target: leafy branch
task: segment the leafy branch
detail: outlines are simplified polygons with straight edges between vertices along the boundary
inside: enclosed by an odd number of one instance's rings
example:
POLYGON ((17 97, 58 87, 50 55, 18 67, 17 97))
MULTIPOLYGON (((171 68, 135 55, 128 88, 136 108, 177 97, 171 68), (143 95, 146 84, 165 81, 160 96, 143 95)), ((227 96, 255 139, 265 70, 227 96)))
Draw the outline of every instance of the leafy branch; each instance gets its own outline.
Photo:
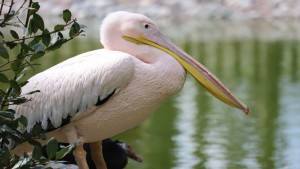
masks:
POLYGON ((19 118, 14 117, 15 110, 8 109, 10 105, 22 104, 28 101, 25 96, 35 93, 40 91, 33 91, 21 96, 21 89, 27 82, 24 78, 28 69, 33 69, 38 64, 33 64, 32 62, 42 57, 47 53, 60 48, 64 44, 83 34, 83 27, 77 22, 76 18, 72 18, 72 13, 67 9, 62 12, 62 18, 63 22, 50 28, 45 27, 44 19, 38 13, 40 7, 39 3, 31 0, 24 0, 19 7, 16 7, 14 0, 7 1, 1 0, 0 5, 0 35, 1 39, 0 44, 0 84, 5 84, 7 88, 0 88, 0 160, 0 168, 29 168, 36 165, 43 164, 54 157, 58 160, 73 149, 75 145, 71 145, 57 152, 56 141, 54 138, 49 140, 47 147, 47 153, 52 155, 47 158, 41 156, 41 145, 35 139, 45 139, 44 132, 39 124, 35 125, 30 133, 22 132, 18 128, 26 128, 27 124, 27 120, 23 115, 19 118), (31 156, 25 153, 23 159, 17 156, 10 154, 8 145, 12 140, 17 144, 27 141, 35 147, 31 156), (11 50, 18 51, 17 54, 12 54, 11 50), (24 18, 20 16, 26 14, 24 18))
MULTIPOLYGON (((53 31, 49 32, 46 32, 42 34, 29 36, 27 37, 19 38, 18 34, 14 31, 12 29, 11 34, 11 35, 16 38, 16 39, 9 41, 4 41, 4 40, 0 42, 2 44, 7 44, 8 46, 13 45, 10 43, 14 43, 27 40, 29 39, 33 39, 38 37, 41 38, 45 36, 48 36, 58 32, 62 31, 70 25, 74 24, 75 22, 76 24, 76 19, 74 19, 69 22, 63 25, 56 25, 53 31)), ((84 30, 80 30, 80 33, 84 32, 82 31, 84 30)), ((79 33, 78 31, 77 33, 79 33)))

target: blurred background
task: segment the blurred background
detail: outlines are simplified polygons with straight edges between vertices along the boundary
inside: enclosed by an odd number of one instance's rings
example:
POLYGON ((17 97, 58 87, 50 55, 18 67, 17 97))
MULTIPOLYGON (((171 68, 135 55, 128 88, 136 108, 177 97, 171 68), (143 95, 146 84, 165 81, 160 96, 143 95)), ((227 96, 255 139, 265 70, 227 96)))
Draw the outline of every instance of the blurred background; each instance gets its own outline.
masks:
POLYGON ((178 0, 161 1, 157 0, 63 0, 42 0, 40 14, 47 18, 47 24, 51 24, 61 13, 65 9, 70 9, 79 22, 87 26, 85 30, 85 36, 80 37, 38 61, 41 65, 33 74, 37 73, 53 65, 78 54, 92 50, 102 48, 99 39, 99 27, 104 16, 111 11, 123 10, 145 14, 154 20, 160 27, 162 32, 168 36, 176 44, 209 68, 214 73, 245 103, 250 107, 250 113, 247 117, 240 111, 230 107, 217 100, 208 93, 190 76, 181 92, 170 99, 149 119, 141 125, 113 138, 124 141, 131 145, 142 158, 144 163, 129 162, 128 169, 257 169, 300 169, 300 35, 300 0, 188 0, 184 1, 178 0))

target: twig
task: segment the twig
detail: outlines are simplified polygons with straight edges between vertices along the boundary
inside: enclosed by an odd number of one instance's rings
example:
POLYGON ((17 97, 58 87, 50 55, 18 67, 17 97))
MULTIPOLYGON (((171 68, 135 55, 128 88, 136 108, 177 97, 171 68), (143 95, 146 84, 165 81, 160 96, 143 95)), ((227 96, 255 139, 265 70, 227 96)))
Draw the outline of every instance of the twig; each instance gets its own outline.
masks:
MULTIPOLYGON (((30 10, 27 11, 26 21, 25 22, 24 28, 27 28, 30 16, 30 14, 29 16, 30 10)), ((29 0, 28 7, 28 9, 30 8, 32 4, 32 0, 29 0)), ((25 49, 21 48, 19 54, 20 56, 24 50, 25 49)), ((22 43, 25 43, 25 39, 24 40, 23 38, 22 43)), ((24 38, 24 35, 23 36, 24 38)))
MULTIPOLYGON (((6 23, 9 18, 10 18, 9 15, 11 12, 14 2, 14 0, 11 0, 11 1, 8 12, 7 13, 5 17, 4 15, 4 18, 2 22, 0 24, 0 28, 1 26, 1 25, 5 23, 5 21, 6 23)), ((1 9, 3 5, 3 4, 2 2, 1 9)))
POLYGON ((24 2, 22 4, 16 12, 16 13, 20 13, 19 12, 23 7, 27 1, 28 0, 24 0, 24 2))
POLYGON ((1 17, 3 7, 4 5, 4 0, 2 0, 0 10, 0 15, 1 17))
POLYGON ((29 65, 34 72, 35 70, 33 65, 35 64, 32 64, 25 59, 25 61, 26 63, 24 63, 24 67, 26 64, 27 62, 28 67, 29 65))
MULTIPOLYGON (((32 66, 36 66, 41 64, 32 64, 26 60, 25 62, 27 62, 20 65, 21 66, 29 66, 30 67, 35 71, 34 67, 32 66)), ((0 70, 0 72, 3 72, 11 70, 11 68, 7 68, 7 69, 0 70)), ((46 52, 45 51, 45 53, 46 53, 46 52)), ((16 58, 16 60, 17 60, 17 59, 16 58)))
MULTIPOLYGON (((4 108, 7 97, 9 96, 12 91, 12 87, 10 86, 5 95, 2 99, 1 102, 0 106, 0 110, 4 110, 2 109, 4 108)), ((15 76, 16 78, 16 75, 15 76)))
MULTIPOLYGON (((3 72, 11 70, 11 68, 7 68, 7 69, 0 70, 0 72, 3 72)), ((1 110, 1 109, 0 108, 0 110, 1 110)))
POLYGON ((17 17, 16 15, 17 20, 18 18, 19 23, 20 23, 24 26, 25 25, 21 20, 18 15, 17 17))
POLYGON ((7 63, 3 63, 1 66, 0 64, 0 68, 10 63, 19 59, 21 58, 17 58, 12 60, 5 62, 7 63))
POLYGON ((11 0, 11 5, 10 3, 9 9, 7 14, 9 15, 13 6, 14 2, 14 0, 11 0))
MULTIPOLYGON (((27 1, 28 0, 24 0, 24 1, 17 11, 16 10, 16 14, 20 14, 19 13, 20 11, 26 3, 27 1)), ((15 17, 18 19, 19 23, 21 23, 25 28, 25 25, 21 20, 18 15, 15 17)))
MULTIPOLYGON (((30 10, 29 11, 28 9, 25 23, 24 27, 25 25, 25 28, 27 28, 30 16, 29 14, 30 10)), ((32 3, 32 0, 29 0, 28 8, 30 8, 32 3)), ((27 1, 28 0, 26 0, 26 1, 27 1)))

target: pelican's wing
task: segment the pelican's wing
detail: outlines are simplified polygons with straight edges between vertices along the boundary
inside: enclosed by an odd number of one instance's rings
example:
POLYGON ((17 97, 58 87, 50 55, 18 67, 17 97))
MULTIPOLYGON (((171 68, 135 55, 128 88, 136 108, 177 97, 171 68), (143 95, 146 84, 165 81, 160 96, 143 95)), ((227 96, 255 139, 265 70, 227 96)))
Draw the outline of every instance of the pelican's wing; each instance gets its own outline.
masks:
POLYGON ((30 78, 28 83, 22 89, 22 95, 25 95, 30 101, 20 105, 9 106, 16 111, 16 117, 23 115, 27 118, 28 122, 27 131, 31 130, 35 123, 41 123, 43 129, 48 130, 49 124, 55 128, 60 127, 65 119, 72 120, 81 118, 94 110, 98 106, 100 106, 122 87, 128 84, 132 77, 134 72, 134 62, 131 56, 125 53, 101 49, 82 54, 67 60, 30 78), (40 90, 40 92, 29 95, 25 94, 36 90, 40 90))

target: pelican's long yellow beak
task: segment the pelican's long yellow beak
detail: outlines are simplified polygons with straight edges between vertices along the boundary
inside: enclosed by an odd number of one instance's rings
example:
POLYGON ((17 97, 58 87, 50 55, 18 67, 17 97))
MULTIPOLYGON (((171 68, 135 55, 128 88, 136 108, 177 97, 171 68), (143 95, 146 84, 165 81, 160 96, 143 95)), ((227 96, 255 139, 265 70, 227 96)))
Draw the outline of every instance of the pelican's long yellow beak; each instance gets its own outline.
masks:
POLYGON ((220 100, 229 105, 237 108, 243 110, 245 114, 248 114, 249 108, 238 99, 223 83, 204 66, 192 57, 182 50, 175 45, 169 40, 159 32, 154 33, 156 34, 147 34, 137 38, 125 37, 123 38, 129 41, 139 44, 146 44, 162 50, 175 58, 193 77, 199 81, 201 85, 207 89, 213 95, 220 100))

